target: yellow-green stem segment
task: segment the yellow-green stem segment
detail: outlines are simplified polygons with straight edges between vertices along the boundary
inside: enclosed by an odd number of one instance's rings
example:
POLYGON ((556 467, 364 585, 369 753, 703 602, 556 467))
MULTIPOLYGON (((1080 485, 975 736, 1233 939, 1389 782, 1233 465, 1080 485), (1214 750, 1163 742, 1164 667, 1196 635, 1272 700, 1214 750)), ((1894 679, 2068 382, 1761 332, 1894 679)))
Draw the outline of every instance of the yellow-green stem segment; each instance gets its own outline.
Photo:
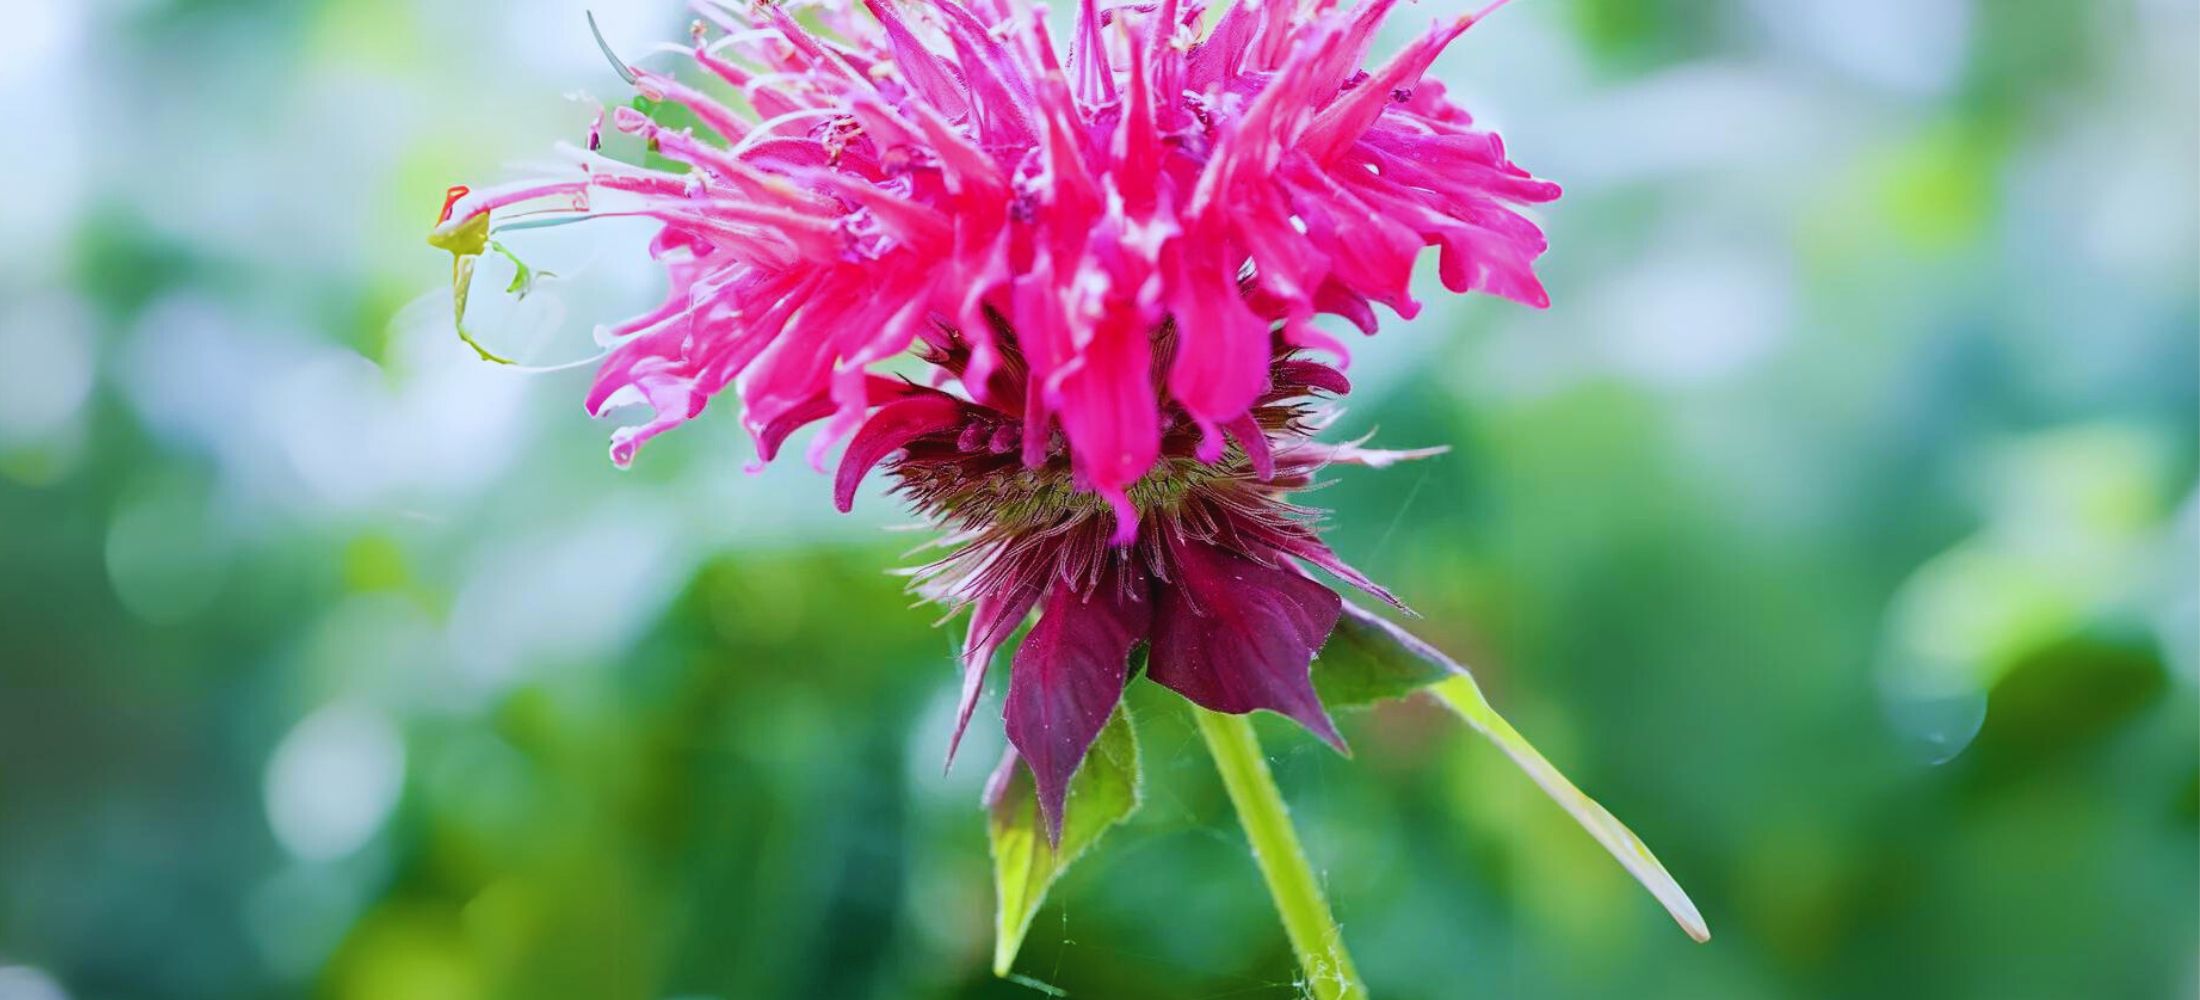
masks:
POLYGON ((1315 874, 1311 869, 1247 716, 1216 713, 1194 707, 1195 717, 1235 809, 1299 963, 1317 1000, 1366 1000, 1367 993, 1354 968, 1315 874))

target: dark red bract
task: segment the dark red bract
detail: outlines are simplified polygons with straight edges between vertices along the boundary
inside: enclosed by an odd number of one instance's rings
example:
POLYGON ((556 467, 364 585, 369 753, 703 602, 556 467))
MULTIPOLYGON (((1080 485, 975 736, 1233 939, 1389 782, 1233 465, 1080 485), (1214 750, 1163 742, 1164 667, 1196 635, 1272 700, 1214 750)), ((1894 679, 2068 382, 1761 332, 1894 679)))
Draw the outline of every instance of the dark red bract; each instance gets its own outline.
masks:
MULTIPOLYGON (((897 492, 947 529, 951 553, 919 569, 917 588, 931 598, 972 609, 956 743, 969 720, 993 654, 1034 607, 1040 616, 1013 656, 1004 716, 1008 738, 1032 772, 1050 831, 1058 834, 1069 780, 1122 696, 1134 649, 1149 648, 1148 677, 1209 710, 1238 714, 1264 708, 1291 717, 1341 750, 1342 740, 1311 686, 1308 666, 1340 616, 1341 599, 1300 567, 1322 566, 1389 601, 1389 596, 1336 558, 1315 533, 1316 513, 1286 500, 1326 463, 1403 457, 1316 441, 1320 397, 1347 392, 1349 382, 1334 368, 1302 358, 1278 339, 1265 390, 1251 411, 1227 428, 1230 446, 1218 461, 1201 461, 1197 421, 1182 413, 1166 414, 1161 459, 1127 491, 1139 517, 1134 537, 1119 540, 1116 509, 1084 486, 1059 434, 1050 438, 1034 463, 1027 460, 1021 416, 917 385, 880 381, 881 404, 852 438, 836 478, 836 501, 848 510, 865 472, 882 463, 897 492)), ((1012 335, 999 331, 1007 356, 991 373, 993 400, 1022 400, 1024 371, 1012 335)), ((967 373, 968 354, 949 330, 927 360, 956 378, 967 373)))

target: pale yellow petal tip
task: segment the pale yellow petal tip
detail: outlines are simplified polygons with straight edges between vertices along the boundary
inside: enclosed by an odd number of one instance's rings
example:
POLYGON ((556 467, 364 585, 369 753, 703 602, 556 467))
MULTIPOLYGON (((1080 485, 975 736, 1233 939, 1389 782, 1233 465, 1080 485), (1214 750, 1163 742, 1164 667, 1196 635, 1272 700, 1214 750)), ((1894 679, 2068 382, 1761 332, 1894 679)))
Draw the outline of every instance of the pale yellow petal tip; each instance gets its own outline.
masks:
POLYGON ((1692 940, 1700 944, 1708 943, 1711 939, 1711 932, 1697 909, 1684 895, 1676 905, 1669 905, 1668 910, 1692 940))
MULTIPOLYGON (((1646 864, 1640 867, 1628 863, 1625 857, 1621 856, 1623 867, 1628 868, 1689 937, 1698 943, 1706 943, 1712 938, 1708 926, 1701 913, 1686 892, 1644 846, 1640 857, 1646 864)), ((1626 835, 1639 846, 1639 842, 1629 831, 1626 835)), ((1616 819, 1611 822, 1618 828, 1616 819)))
POLYGON ((1707 943, 1711 936, 1708 926, 1695 904, 1668 872, 1644 851, 1644 855, 1648 860, 1648 868, 1642 869, 1623 863, 1689 937, 1698 943, 1707 943))
POLYGON ((1517 731, 1496 712, 1463 668, 1446 661, 1458 673, 1430 689, 1472 727, 1491 740, 1651 893, 1692 939, 1701 944, 1710 940, 1709 930, 1699 911, 1678 883, 1632 831, 1568 780, 1517 731))

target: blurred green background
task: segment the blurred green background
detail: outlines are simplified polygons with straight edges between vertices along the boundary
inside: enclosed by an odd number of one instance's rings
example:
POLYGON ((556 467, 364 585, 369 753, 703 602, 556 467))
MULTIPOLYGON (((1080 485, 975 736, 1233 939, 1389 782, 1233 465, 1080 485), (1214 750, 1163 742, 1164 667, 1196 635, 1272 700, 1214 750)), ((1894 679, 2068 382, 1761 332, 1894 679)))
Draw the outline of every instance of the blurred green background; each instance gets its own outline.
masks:
MULTIPOLYGON (((1349 762, 1281 724, 1262 731, 1375 997, 2189 997, 2195 994, 2200 505, 2195 505, 2199 11, 2186 0, 1522 0, 1463 39, 1436 70, 1528 167, 1569 187, 1547 218, 1552 310, 1448 299, 1362 345, 1342 433, 1455 450, 1417 466, 1334 474, 1335 547, 1422 610, 1424 634, 1476 666, 1493 697, 1548 754, 1645 837, 1699 901, 1717 937, 1699 948, 1500 756, 1432 709, 1407 703, 1348 719, 1349 762)), ((1039 996, 988 975, 991 893, 978 787, 1001 737, 990 706, 955 772, 938 773, 952 702, 951 640, 886 572, 917 539, 876 495, 842 518, 800 456, 752 477, 746 440, 723 408, 614 471, 579 403, 586 371, 523 374, 482 364, 453 339, 442 289, 449 262, 421 242, 447 184, 508 178, 589 117, 567 91, 622 99, 574 0, 9 0, 0 23, 0 93, 13 121, 0 239, 0 998, 855 998, 1039 996)), ((1068 876, 1037 923, 1018 970, 1078 998, 1291 998, 1294 969, 1211 769, 1177 705, 1142 695, 1150 805, 1068 876)), ((590 325, 654 303, 640 232, 568 227, 534 248, 559 276, 518 307, 481 288, 483 339, 541 365, 586 357, 590 325)), ((671 3, 599 9, 610 42, 636 60, 687 23, 671 3)), ((1398 16, 1391 39, 1451 7, 1429 1, 1398 16)))

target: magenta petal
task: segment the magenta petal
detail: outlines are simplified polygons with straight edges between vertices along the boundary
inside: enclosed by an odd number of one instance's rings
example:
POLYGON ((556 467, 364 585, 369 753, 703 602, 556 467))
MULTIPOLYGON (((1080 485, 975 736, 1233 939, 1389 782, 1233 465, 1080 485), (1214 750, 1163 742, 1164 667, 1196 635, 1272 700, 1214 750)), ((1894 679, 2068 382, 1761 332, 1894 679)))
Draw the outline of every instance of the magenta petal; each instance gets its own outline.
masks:
MULTIPOLYGON (((970 401, 1015 418, 1030 468, 1065 456, 1085 492, 1119 494, 1144 477, 1185 418, 1201 433, 1195 458, 1214 461, 1226 426, 1280 387, 1269 383, 1276 343, 1347 359, 1347 347, 1311 321, 1329 313, 1373 334, 1378 303, 1410 318, 1415 261, 1435 245, 1445 286, 1548 304, 1533 267, 1547 240, 1520 208, 1560 194, 1509 161, 1502 145, 1424 73, 1479 16, 1446 16, 1377 67, 1359 69, 1397 0, 1201 4, 1079 0, 1066 62, 1029 0, 861 0, 808 18, 778 3, 699 3, 691 71, 618 66, 642 98, 684 108, 704 133, 670 127, 637 107, 614 107, 610 123, 647 142, 662 163, 638 166, 587 156, 562 175, 447 198, 432 242, 463 253, 492 221, 550 212, 553 222, 630 216, 662 227, 649 252, 666 272, 666 299, 642 315, 603 328, 608 346, 588 407, 648 404, 649 420, 616 433, 613 458, 624 464, 643 441, 698 416, 713 397, 734 392, 764 461, 796 426, 829 417, 814 462, 863 422, 862 373, 892 364, 921 339, 920 360, 961 382, 970 401)), ((1346 384, 1314 371, 1316 391, 1346 384)))
MULTIPOLYGON (((787 437, 804 426, 834 415, 839 405, 828 392, 820 392, 756 429, 754 433, 760 463, 768 463, 774 459, 787 437)), ((902 380, 878 376, 867 376, 865 382, 869 404, 876 406, 884 405, 903 396, 924 392, 920 388, 902 380)))
POLYGON ((1345 746, 1311 684, 1310 662, 1340 617, 1342 600, 1328 588, 1288 569, 1266 566, 1206 543, 1179 540, 1171 545, 1175 578, 1159 588, 1148 671, 1149 677, 1211 711, 1240 714, 1263 708, 1291 717, 1342 751, 1345 746))
POLYGON ((1019 586, 1006 592, 981 596, 973 603, 972 616, 962 656, 964 673, 956 722, 942 770, 950 768, 973 713, 994 652, 1028 613, 1037 600, 1038 589, 1030 586, 1019 586))
POLYGON ((1127 677, 1127 659, 1132 646, 1146 634, 1152 608, 1143 587, 1127 594, 1104 579, 1089 598, 1079 595, 1073 588, 1057 584, 1049 595, 1040 618, 1016 652, 1004 714, 1008 739, 1031 768, 1050 839, 1058 843, 1069 781, 1120 700, 1127 677))
POLYGON ((1123 490, 1147 473, 1157 459, 1160 431, 1156 396, 1149 376, 1153 363, 1145 322, 1108 320, 1084 351, 1077 369, 1062 379, 1058 417, 1079 467, 1097 491, 1106 494, 1123 490))
POLYGON ((880 408, 868 419, 849 442, 836 474, 835 487, 835 505, 844 514, 852 509, 855 492, 864 475, 883 458, 919 437, 953 428, 963 420, 964 404, 949 395, 928 393, 896 401, 880 408))

